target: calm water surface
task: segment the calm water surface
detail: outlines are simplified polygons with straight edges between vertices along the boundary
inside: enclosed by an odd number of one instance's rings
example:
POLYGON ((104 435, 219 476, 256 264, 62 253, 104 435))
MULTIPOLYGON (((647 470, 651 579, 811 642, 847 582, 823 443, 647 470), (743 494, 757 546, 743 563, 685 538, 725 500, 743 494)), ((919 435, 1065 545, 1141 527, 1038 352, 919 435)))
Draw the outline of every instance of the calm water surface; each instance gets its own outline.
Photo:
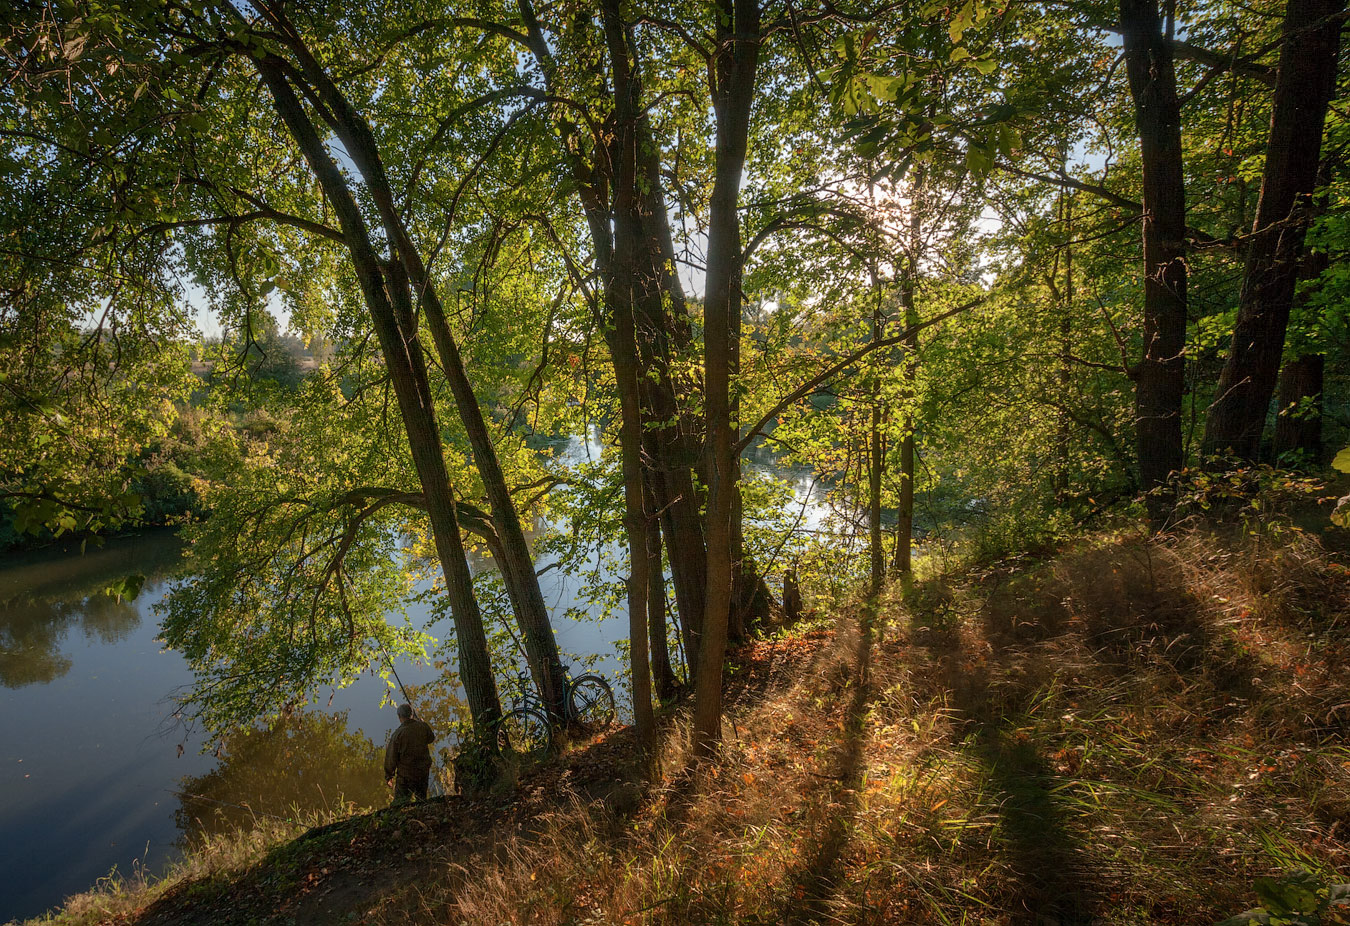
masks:
MULTIPOLYGON (((397 723, 384 680, 370 675, 268 732, 238 735, 204 753, 201 735, 172 723, 170 697, 193 681, 183 658, 159 645, 154 607, 168 591, 167 578, 181 556, 180 543, 170 532, 110 540, 102 549, 46 551, 0 559, 0 839, 8 848, 0 881, 0 921, 37 915, 115 871, 129 875, 140 867, 157 873, 194 838, 243 825, 260 816, 290 818, 350 802, 360 807, 382 806, 388 801, 380 765, 385 736, 397 723)), ((561 616, 577 599, 578 580, 550 569, 540 577, 564 653, 598 657, 596 668, 614 678, 620 668, 614 645, 625 637, 626 620, 570 621, 561 616)), ((434 667, 404 662, 396 670, 410 688, 438 676, 434 667)), ((564 452, 575 458, 599 452, 598 442, 573 438, 564 452)), ((825 511, 809 503, 802 526, 817 527, 825 511)), ((797 474, 800 492, 810 503, 810 481, 797 474)), ((427 617, 410 608, 414 622, 427 617)))

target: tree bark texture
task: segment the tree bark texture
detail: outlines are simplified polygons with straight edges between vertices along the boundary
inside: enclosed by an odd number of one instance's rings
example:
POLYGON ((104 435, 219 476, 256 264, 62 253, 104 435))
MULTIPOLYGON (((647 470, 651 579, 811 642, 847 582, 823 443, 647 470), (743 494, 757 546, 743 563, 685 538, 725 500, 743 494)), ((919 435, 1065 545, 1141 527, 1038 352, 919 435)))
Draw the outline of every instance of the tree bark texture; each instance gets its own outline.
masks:
POLYGON ((603 0, 601 8, 606 40, 610 52, 616 108, 612 150, 615 163, 614 190, 615 245, 607 287, 606 303, 610 318, 609 339, 621 410, 620 450, 625 502, 624 522, 629 551, 628 602, 631 674, 635 724, 640 747, 648 756, 655 751, 655 732, 648 648, 648 516, 644 507, 643 436, 639 356, 637 343, 635 253, 640 234, 637 183, 636 87, 630 79, 628 35, 620 16, 618 0, 603 0))
POLYGON ((1281 360, 1318 170, 1320 150, 1327 109, 1335 89, 1337 59, 1345 0, 1289 0, 1283 25, 1283 42, 1274 93, 1270 132, 1260 197, 1246 259, 1244 279, 1230 352, 1220 376, 1206 426, 1203 446, 1207 454, 1230 454, 1249 462, 1257 459, 1281 360))
POLYGON ((1310 353, 1300 355, 1287 361, 1281 370, 1278 385, 1278 411, 1274 436, 1273 451, 1277 461, 1283 454, 1300 453, 1305 464, 1318 465, 1322 455, 1322 397, 1324 386, 1324 358, 1322 354, 1310 353))
MULTIPOLYGON (((655 430, 655 444, 649 438, 646 464, 659 470, 663 478, 653 485, 669 547, 672 577, 686 653, 691 660, 697 648, 706 591, 706 561, 700 504, 691 474, 698 461, 696 428, 677 400, 669 360, 670 350, 688 352, 692 343, 691 326, 675 267, 674 250, 660 177, 660 156, 645 114, 636 116, 639 200, 633 212, 634 223, 624 223, 622 234, 638 236, 631 243, 642 404, 649 430, 655 430)), ((578 152, 585 150, 584 135, 573 122, 566 107, 553 107, 553 116, 591 233, 594 261, 603 279, 611 275, 618 230, 610 225, 615 216, 609 196, 616 183, 611 144, 589 162, 578 152)), ((555 67, 549 42, 529 0, 517 0, 528 33, 529 46, 554 92, 555 67)), ((621 62, 611 62, 611 68, 622 66, 635 99, 641 97, 641 81, 630 39, 621 62)))
POLYGON ((696 437, 677 399, 671 360, 675 352, 687 352, 688 322, 684 299, 674 268, 668 216, 660 185, 659 162, 645 117, 638 121, 638 182, 644 192, 640 204, 641 239, 636 243, 635 276, 639 360, 642 371, 643 406, 648 418, 648 452, 646 462, 658 478, 653 484, 668 537, 672 576, 687 654, 696 652, 698 635, 702 627, 706 584, 706 559, 700 503, 692 477, 697 463, 696 437))
POLYGON ((1126 67, 1141 147, 1144 269, 1143 350, 1135 381, 1136 443, 1140 476, 1151 519, 1160 524, 1172 506, 1163 491, 1171 474, 1183 467, 1182 406, 1184 391, 1184 353, 1187 316, 1187 267, 1185 261, 1185 208, 1180 111, 1171 45, 1165 40, 1157 0, 1121 0, 1120 13, 1126 67))
POLYGON ((751 104, 753 100, 760 39, 760 12, 758 0, 720 0, 714 13, 717 19, 717 43, 710 69, 716 126, 715 176, 710 205, 705 301, 705 403, 708 434, 705 446, 708 487, 706 534, 708 566, 705 614, 696 677, 693 739, 696 756, 707 757, 715 751, 721 739, 722 679, 732 592, 732 556, 734 500, 737 490, 730 403, 730 381, 733 358, 733 311, 738 311, 742 246, 737 208, 740 181, 746 158, 751 104))

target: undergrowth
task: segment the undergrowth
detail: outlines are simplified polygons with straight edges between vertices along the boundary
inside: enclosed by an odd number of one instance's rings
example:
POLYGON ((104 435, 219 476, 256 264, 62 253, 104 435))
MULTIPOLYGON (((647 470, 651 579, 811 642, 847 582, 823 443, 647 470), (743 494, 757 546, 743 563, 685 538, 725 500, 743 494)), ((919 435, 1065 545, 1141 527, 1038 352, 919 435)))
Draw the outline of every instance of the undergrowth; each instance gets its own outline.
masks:
POLYGON ((348 805, 327 811, 297 812, 290 821, 271 816, 258 816, 236 830, 220 834, 206 834, 194 840, 186 854, 158 875, 138 866, 130 874, 114 871, 100 880, 93 890, 69 897, 61 908, 49 915, 29 920, 29 924, 58 924, 62 926, 92 926, 114 922, 134 922, 140 913, 169 891, 183 888, 200 902, 209 903, 228 893, 233 878, 270 857, 284 873, 286 855, 295 853, 299 846, 293 840, 314 828, 349 818, 354 808, 348 805))
MULTIPOLYGON (((857 604, 796 685, 735 716, 721 762, 657 782, 631 818, 580 805, 560 809, 529 836, 504 840, 489 862, 462 863, 451 878, 397 893, 366 913, 383 922, 532 923, 1211 923, 1254 905, 1253 880, 1299 868, 1327 881, 1345 880, 1350 818, 1350 752, 1344 741, 1350 706, 1345 620, 1350 611, 1350 569, 1301 531, 1279 533, 1188 533, 1157 541, 1133 533, 1099 536, 1037 559, 1013 559, 972 572, 930 576, 889 594, 874 616, 857 604)), ((668 742, 664 768, 684 767, 682 733, 668 742)))
MULTIPOLYGON (((781 679, 732 702, 719 761, 690 765, 685 724, 678 712, 667 727, 659 779, 539 803, 535 815, 464 839, 463 819, 425 816, 393 833, 417 833, 418 864, 380 876, 378 889, 348 889, 311 922, 526 924, 849 923, 1107 924, 1213 923, 1256 905, 1255 881, 1303 870, 1320 885, 1350 880, 1350 752, 1345 739, 1350 718, 1350 567, 1316 538, 1287 524, 1150 537, 1126 531, 1081 538, 1055 550, 927 575, 888 590, 879 602, 838 606, 832 630, 789 630, 732 654, 734 673, 781 679)), ((260 846, 175 875, 219 886, 221 870, 263 855, 260 846)), ((90 908, 83 921, 138 922, 90 908)), ((525 778, 517 802, 533 800, 525 778)), ((116 904, 111 894, 79 903, 116 904)))

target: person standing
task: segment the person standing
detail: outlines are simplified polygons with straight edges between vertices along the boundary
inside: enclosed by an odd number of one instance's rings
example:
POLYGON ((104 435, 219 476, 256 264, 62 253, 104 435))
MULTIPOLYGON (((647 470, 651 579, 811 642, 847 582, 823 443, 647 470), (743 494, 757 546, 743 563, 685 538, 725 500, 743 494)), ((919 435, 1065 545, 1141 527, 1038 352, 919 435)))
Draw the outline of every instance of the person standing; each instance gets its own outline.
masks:
POLYGON ((398 706, 397 714, 401 722, 390 738, 386 750, 384 769, 387 783, 394 786, 393 804, 401 804, 415 797, 421 801, 427 798, 429 776, 432 763, 429 747, 435 738, 432 728, 425 722, 414 717, 410 704, 404 703, 398 706))

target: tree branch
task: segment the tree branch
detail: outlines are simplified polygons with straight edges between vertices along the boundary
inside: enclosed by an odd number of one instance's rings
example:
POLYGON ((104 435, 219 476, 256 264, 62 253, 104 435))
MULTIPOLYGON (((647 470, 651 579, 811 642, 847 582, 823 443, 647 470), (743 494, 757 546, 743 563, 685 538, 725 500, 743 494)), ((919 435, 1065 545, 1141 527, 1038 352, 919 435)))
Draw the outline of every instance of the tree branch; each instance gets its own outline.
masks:
POLYGON ((845 369, 875 351, 900 344, 925 329, 982 304, 989 298, 986 294, 975 299, 939 314, 933 318, 906 328, 898 334, 882 339, 873 341, 845 356, 777 402, 749 429, 733 447, 733 453, 739 455, 771 420, 792 404, 811 393, 845 369))

